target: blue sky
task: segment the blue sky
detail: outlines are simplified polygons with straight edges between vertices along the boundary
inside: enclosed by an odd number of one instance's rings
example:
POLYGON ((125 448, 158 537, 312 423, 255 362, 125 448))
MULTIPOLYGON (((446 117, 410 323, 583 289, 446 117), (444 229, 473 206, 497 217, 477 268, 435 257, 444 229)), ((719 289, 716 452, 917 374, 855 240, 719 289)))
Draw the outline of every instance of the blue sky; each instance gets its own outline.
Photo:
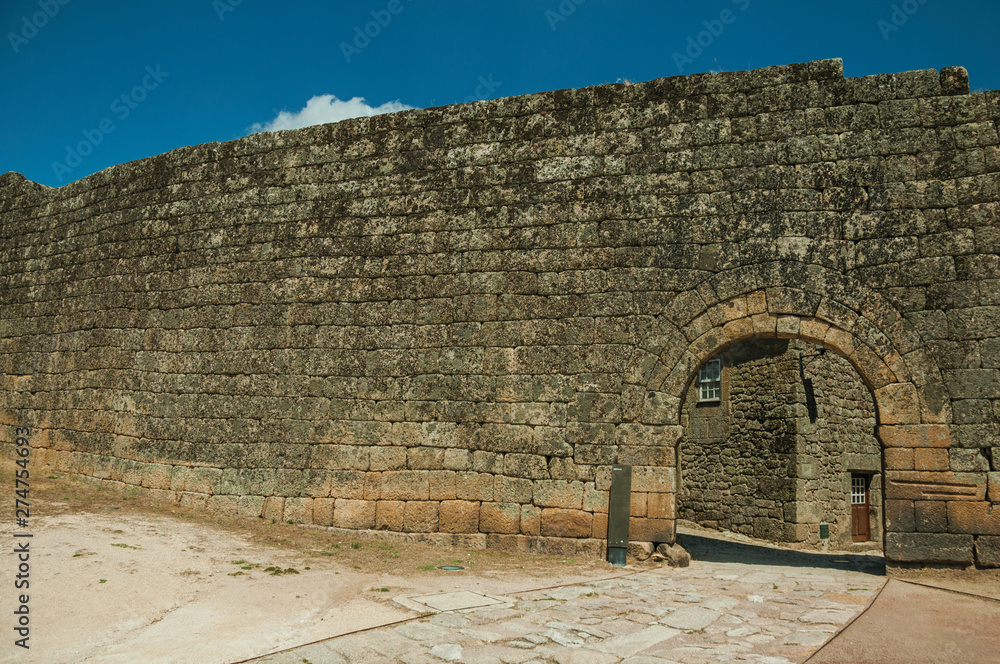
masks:
POLYGON ((755 0, 713 0, 704 2, 576 0, 430 2, 426 0, 296 1, 279 3, 260 0, 172 0, 168 2, 57 0, 1 0, 0 11, 0 172, 13 170, 46 185, 57 187, 109 166, 188 145, 239 138, 257 128, 288 126, 404 107, 424 107, 625 80, 637 81, 709 70, 739 70, 834 57, 842 57, 847 77, 958 65, 968 68, 972 90, 1000 89, 999 2, 940 0, 842 0, 838 2, 755 0), (359 97, 369 105, 336 103, 359 97))

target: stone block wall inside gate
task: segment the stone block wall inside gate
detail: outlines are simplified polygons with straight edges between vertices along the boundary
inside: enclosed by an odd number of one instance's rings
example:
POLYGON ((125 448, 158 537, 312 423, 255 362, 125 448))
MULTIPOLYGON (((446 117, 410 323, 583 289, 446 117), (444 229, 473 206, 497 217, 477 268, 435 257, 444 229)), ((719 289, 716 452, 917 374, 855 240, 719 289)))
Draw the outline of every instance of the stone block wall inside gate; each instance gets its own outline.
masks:
POLYGON ((869 535, 872 541, 881 543, 881 445, 875 437, 875 414, 872 396, 855 369, 842 357, 796 339, 763 339, 735 342, 715 357, 722 363, 720 400, 700 400, 696 382, 688 389, 682 412, 683 436, 678 448, 678 517, 712 528, 729 530, 768 540, 838 548, 870 548, 871 542, 856 545, 852 537, 851 475, 862 475, 869 482, 869 535), (826 524, 828 532, 823 536, 819 525, 826 524))
POLYGON ((29 426, 36 460, 69 472, 223 512, 361 528, 459 533, 506 548, 583 541, 596 552, 605 533, 610 464, 633 464, 633 540, 672 541, 682 398, 699 365, 734 341, 797 337, 848 358, 873 395, 884 462, 886 553, 891 560, 1000 564, 1000 363, 999 93, 970 93, 964 70, 954 68, 844 79, 839 60, 796 65, 561 91, 374 117, 187 148, 112 168, 53 191, 10 173, 0 177, 0 391, 4 442, 14 443, 15 426, 29 426))

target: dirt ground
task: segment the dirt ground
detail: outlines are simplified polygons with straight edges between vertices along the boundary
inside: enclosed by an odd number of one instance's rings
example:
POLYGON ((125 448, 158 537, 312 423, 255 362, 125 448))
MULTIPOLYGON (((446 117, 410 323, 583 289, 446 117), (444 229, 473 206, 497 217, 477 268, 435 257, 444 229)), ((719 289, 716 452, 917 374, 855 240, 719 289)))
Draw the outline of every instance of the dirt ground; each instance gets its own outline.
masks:
MULTIPOLYGON (((361 535, 346 537, 322 529, 270 522, 260 518, 227 517, 152 501, 133 492, 106 489, 38 470, 32 473, 30 491, 30 635, 28 651, 14 646, 12 637, 0 641, 0 662, 232 662, 415 615, 392 602, 394 597, 460 589, 499 594, 622 575, 622 570, 601 561, 471 550, 430 544, 371 540, 361 535), (440 570, 439 565, 458 565, 468 568, 458 573, 440 570)), ((11 590, 18 564, 13 548, 5 545, 0 567, 0 585, 11 590)), ((13 498, 0 504, 0 530, 8 543, 24 541, 15 537, 13 498)), ((9 635, 18 598, 13 589, 0 596, 1 629, 9 635)), ((4 465, 1 484, 13 488, 13 466, 4 465)))

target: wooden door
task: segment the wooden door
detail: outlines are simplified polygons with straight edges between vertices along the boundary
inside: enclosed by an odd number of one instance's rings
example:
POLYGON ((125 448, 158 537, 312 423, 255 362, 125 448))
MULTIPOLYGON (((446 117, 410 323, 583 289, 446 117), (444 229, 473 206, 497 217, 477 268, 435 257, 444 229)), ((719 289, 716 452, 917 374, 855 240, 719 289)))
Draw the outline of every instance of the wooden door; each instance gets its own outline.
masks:
POLYGON ((851 508, 852 538, 854 542, 870 541, 870 518, 868 492, 869 484, 867 475, 851 474, 851 508))

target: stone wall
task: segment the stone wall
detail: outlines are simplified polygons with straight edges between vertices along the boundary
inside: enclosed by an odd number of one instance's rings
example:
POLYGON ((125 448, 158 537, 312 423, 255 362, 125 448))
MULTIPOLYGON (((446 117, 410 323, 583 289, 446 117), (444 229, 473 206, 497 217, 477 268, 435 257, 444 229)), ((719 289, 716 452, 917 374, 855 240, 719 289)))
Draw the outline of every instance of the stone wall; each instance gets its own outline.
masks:
POLYGON ((679 465, 680 479, 679 516, 709 527, 722 528, 777 541, 795 541, 794 533, 785 533, 785 509, 793 507, 796 497, 795 477, 796 441, 796 377, 795 356, 787 352, 788 340, 769 340, 758 342, 738 342, 716 356, 722 363, 722 401, 698 403, 697 385, 693 384, 688 393, 682 418, 686 431, 679 444, 679 465))
POLYGON ((799 494, 795 522, 800 525, 796 540, 820 543, 818 524, 829 524, 830 545, 836 548, 856 548, 851 536, 851 474, 855 473, 869 475, 869 489, 870 533, 872 542, 882 543, 882 474, 881 445, 875 436, 876 422, 873 399, 857 373, 846 360, 833 353, 818 355, 814 348, 802 348, 802 384, 807 412, 796 420, 802 452, 798 456, 795 474, 800 479, 799 494))
POLYGON ((815 347, 797 340, 761 340, 734 343, 716 356, 723 365, 722 401, 699 403, 696 384, 692 384, 686 395, 681 422, 685 429, 679 445, 679 476, 678 515, 707 527, 725 529, 775 541, 821 544, 819 524, 829 524, 829 543, 838 548, 851 548, 850 471, 872 473, 872 541, 881 542, 881 454, 875 431, 874 404, 870 394, 850 362, 834 353, 818 352, 815 347))
POLYGON ((15 425, 31 426, 36 461, 107 482, 140 486, 163 499, 225 511, 357 528, 464 531, 498 546, 521 546, 548 536, 601 541, 611 463, 633 463, 637 499, 632 538, 668 542, 674 537, 674 453, 683 394, 696 366, 729 342, 752 337, 797 337, 835 349, 851 361, 875 396, 887 468, 887 552, 892 560, 971 561, 977 537, 984 553, 1000 533, 998 457, 1000 306, 997 248, 1000 95, 969 92, 965 70, 952 68, 848 79, 836 59, 788 66, 568 90, 387 115, 191 147, 111 168, 53 191, 10 173, 0 177, 0 412, 4 441, 13 442, 15 425))

